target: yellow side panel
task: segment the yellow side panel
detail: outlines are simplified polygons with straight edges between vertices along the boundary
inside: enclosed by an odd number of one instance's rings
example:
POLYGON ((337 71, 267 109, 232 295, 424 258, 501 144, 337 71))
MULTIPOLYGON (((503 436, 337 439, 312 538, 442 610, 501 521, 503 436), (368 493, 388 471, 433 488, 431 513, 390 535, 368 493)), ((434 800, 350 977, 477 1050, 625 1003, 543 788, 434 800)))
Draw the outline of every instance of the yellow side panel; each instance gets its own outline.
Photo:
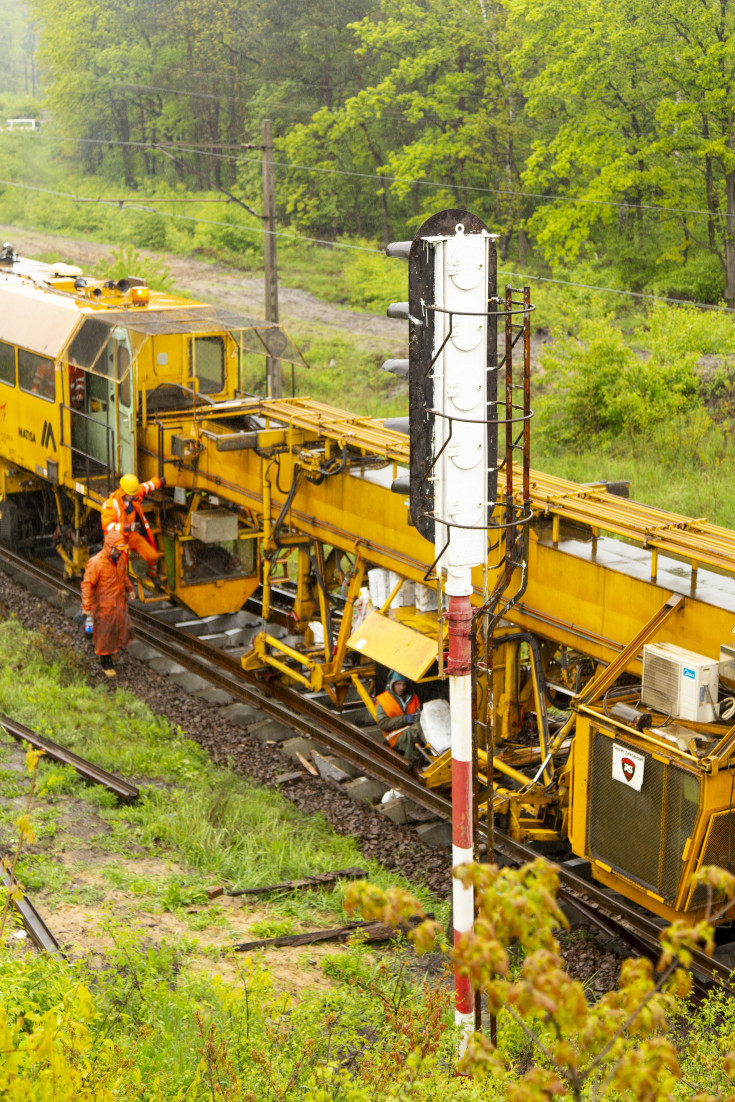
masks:
MULTIPOLYGON (((658 584, 650 582, 648 562, 622 561, 617 570, 593 558, 591 545, 571 543, 557 547, 532 541, 529 556, 528 587, 521 603, 509 613, 508 619, 532 631, 579 648, 599 660, 609 662, 655 613, 672 590, 662 584, 664 574, 658 584)), ((725 606, 728 595, 724 592, 708 594, 715 603, 688 597, 683 611, 670 618, 656 638, 661 641, 671 642, 710 657, 719 657, 719 644, 731 638, 735 614, 725 606)), ((641 662, 633 662, 629 668, 640 675, 641 662)))
POLYGON ((377 612, 372 612, 347 641, 347 646, 365 656, 401 674, 411 681, 417 681, 423 676, 437 656, 437 645, 435 641, 377 612))

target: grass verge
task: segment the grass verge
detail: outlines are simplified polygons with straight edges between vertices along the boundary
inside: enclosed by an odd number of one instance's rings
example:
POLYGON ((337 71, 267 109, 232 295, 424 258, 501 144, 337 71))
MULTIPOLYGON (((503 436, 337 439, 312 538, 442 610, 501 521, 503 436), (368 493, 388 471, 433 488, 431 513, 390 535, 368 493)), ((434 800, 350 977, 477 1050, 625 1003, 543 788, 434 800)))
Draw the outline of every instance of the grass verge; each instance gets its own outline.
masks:
MULTIPOLYGON (((0 1097, 159 1102, 282 1099, 429 1099, 439 1091, 471 1100, 492 1097, 478 1085, 454 1086, 454 1036, 446 984, 430 982, 401 950, 369 951, 361 944, 235 955, 232 942, 342 922, 342 890, 289 893, 251 904, 227 897, 209 902, 203 888, 212 883, 252 886, 361 863, 376 884, 406 883, 363 857, 352 839, 339 836, 317 816, 305 816, 279 795, 210 762, 202 749, 124 689, 113 696, 84 682, 78 657, 48 634, 28 631, 12 619, 0 623, 0 710, 141 785, 138 803, 121 807, 105 789, 86 785, 72 769, 41 759, 36 796, 18 874, 52 929, 67 948, 68 960, 37 955, 14 926, 0 948, 0 1097)), ((6 735, 0 742, 0 846, 13 850, 29 780, 23 768, 24 751, 6 735)), ((412 887, 437 911, 426 891, 412 887)))

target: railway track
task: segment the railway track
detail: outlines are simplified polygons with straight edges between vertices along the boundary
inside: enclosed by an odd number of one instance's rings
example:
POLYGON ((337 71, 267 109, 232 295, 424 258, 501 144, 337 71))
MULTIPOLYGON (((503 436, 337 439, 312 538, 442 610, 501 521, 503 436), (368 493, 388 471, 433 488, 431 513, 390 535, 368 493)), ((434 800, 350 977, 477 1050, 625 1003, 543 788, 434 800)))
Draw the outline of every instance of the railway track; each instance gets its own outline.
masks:
MULTIPOLYGON (((415 803, 442 819, 451 820, 451 801, 439 793, 426 789, 419 779, 406 771, 400 754, 374 742, 357 726, 313 699, 274 681, 265 682, 243 669, 237 659, 145 609, 131 606, 130 611, 138 640, 240 701, 302 734, 327 751, 334 753, 364 774, 400 790, 415 803)), ((660 952, 659 936, 663 925, 624 899, 585 879, 563 864, 557 864, 561 884, 560 899, 610 938, 620 939, 637 952, 656 960, 660 952)), ((52 568, 30 561, 0 544, 0 561, 16 572, 76 599, 79 595, 79 586, 52 568)), ((713 980, 735 993, 735 987, 730 983, 731 967, 696 950, 692 962, 696 988, 701 994, 713 980)), ((538 852, 495 828, 493 835, 493 853, 510 863, 518 864, 537 859, 538 852)), ((481 826, 479 835, 487 840, 487 830, 481 826)))

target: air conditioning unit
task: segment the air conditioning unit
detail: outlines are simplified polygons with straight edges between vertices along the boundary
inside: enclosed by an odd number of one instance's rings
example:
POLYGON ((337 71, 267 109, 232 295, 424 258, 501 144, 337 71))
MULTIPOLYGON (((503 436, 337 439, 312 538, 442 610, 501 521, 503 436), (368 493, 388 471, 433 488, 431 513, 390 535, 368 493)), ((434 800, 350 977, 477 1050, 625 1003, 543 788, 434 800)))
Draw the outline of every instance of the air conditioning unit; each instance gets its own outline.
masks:
POLYGON ((719 676, 719 665, 717 661, 669 643, 644 644, 641 703, 664 713, 669 712, 672 718, 707 723, 715 721, 719 676))

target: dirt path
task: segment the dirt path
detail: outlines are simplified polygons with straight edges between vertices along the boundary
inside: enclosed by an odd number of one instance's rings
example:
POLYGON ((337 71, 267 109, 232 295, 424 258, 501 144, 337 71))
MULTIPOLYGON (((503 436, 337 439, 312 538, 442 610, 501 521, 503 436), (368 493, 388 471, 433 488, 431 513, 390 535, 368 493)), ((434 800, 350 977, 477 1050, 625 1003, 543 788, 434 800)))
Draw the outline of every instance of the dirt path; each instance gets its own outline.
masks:
MULTIPOLYGON (((264 318, 264 300, 263 279, 244 277, 234 268, 167 253, 155 253, 141 248, 140 255, 162 262, 170 272, 176 287, 189 293, 199 300, 232 309, 248 317, 264 318)), ((293 337, 298 340, 300 325, 317 325, 362 338, 373 338, 383 349, 388 342, 400 349, 406 342, 406 323, 382 315, 352 310, 324 302, 303 290, 279 286, 279 301, 281 321, 292 330, 293 337)), ((3 241, 10 241, 17 253, 31 257, 48 253, 56 253, 85 269, 91 269, 110 256, 117 246, 3 225, 0 229, 3 241)))

